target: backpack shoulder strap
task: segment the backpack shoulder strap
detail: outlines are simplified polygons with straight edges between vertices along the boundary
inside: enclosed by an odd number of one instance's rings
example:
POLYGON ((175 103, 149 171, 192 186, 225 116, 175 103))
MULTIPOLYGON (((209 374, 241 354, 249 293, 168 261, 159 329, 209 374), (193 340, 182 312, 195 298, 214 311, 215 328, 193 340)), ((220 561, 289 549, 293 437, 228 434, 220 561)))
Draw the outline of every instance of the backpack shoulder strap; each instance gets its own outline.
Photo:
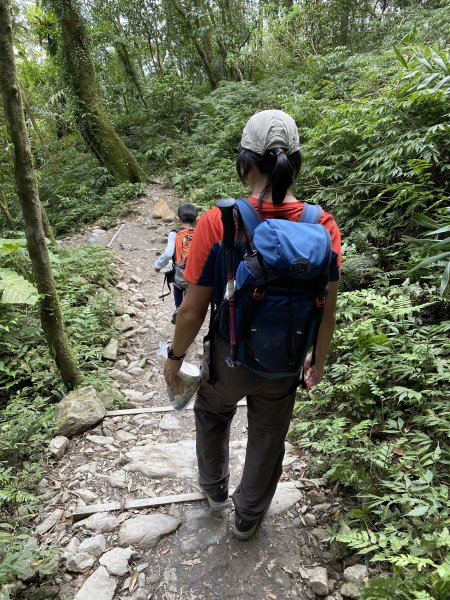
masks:
POLYGON ((311 223, 309 224, 319 224, 323 213, 323 211, 320 205, 307 202, 304 202, 304 205, 297 222, 311 223))
POLYGON ((253 238, 254 232, 257 226, 261 223, 261 219, 251 201, 246 198, 241 198, 236 201, 239 211, 241 217, 244 225, 246 235, 248 240, 251 241, 253 238))

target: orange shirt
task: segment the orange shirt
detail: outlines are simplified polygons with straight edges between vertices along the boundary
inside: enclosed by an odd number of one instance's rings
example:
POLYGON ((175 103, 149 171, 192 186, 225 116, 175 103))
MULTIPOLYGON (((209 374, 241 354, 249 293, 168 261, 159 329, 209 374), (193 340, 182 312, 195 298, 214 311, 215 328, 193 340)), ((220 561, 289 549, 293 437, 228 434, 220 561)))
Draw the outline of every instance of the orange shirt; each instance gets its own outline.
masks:
MULTIPOLYGON (((223 235, 223 229, 220 210, 214 207, 201 215, 196 228, 184 275, 188 282, 198 285, 207 286, 217 286, 217 269, 216 260, 223 235)), ((337 225, 332 215, 324 211, 321 218, 320 222, 330 233, 332 245, 332 259, 330 273, 330 281, 335 281, 339 279, 341 260, 341 236, 337 225)), ((270 202, 264 201, 262 207, 263 213, 262 218, 282 217, 297 222, 304 203, 300 201, 284 203, 280 206, 276 206, 270 202)), ((258 207, 258 199, 254 197, 248 197, 255 207, 258 207)), ((223 279, 223 269, 221 268, 219 278, 223 279)))

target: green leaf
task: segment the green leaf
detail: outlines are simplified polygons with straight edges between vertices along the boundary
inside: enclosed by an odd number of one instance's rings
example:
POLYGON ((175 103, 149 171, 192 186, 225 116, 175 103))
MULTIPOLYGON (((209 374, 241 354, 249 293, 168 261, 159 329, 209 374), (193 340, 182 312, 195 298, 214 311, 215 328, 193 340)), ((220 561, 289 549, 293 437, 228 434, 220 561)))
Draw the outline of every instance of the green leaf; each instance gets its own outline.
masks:
POLYGON ((416 89, 420 90, 425 88, 433 81, 440 76, 440 73, 436 72, 430 75, 416 87, 418 88, 416 89))
POLYGON ((428 228, 435 229, 439 228, 439 224, 435 221, 429 217, 425 215, 417 213, 416 212, 413 216, 415 221, 420 224, 428 228))
POLYGON ((12 251, 16 251, 21 248, 26 247, 26 239, 22 238, 0 238, 0 251, 8 252, 12 251))
POLYGON ((408 64, 407 62, 397 47, 394 44, 393 49, 394 47, 394 52, 397 58, 402 65, 406 68, 408 68, 408 64))
POLYGON ((410 516, 417 517, 422 516, 428 512, 430 508, 428 505, 421 505, 423 506, 418 506, 413 509, 404 516, 410 516))
POLYGON ((440 81, 438 83, 431 91, 434 92, 438 90, 444 85, 448 82, 450 82, 450 75, 448 75, 445 77, 440 81))
POLYGON ((438 54, 433 50, 431 50, 431 54, 436 64, 447 74, 449 70, 448 67, 444 61, 439 54, 438 54))
POLYGON ((422 261, 412 269, 410 270, 413 271, 426 265, 432 264, 439 261, 444 259, 450 256, 450 252, 446 252, 435 255, 437 256, 432 256, 427 258, 422 261))
POLYGON ((0 302, 3 304, 23 304, 34 305, 38 299, 38 295, 35 287, 21 275, 10 269, 0 268, 0 291, 4 290, 0 302))
POLYGON ((426 233, 425 235, 427 236, 434 235, 438 235, 442 233, 450 232, 450 225, 448 225, 434 231, 426 233))
POLYGON ((441 279, 440 292, 441 297, 443 296, 449 283, 450 277, 450 260, 449 262, 445 268, 441 279))
POLYGON ((434 70, 432 65, 431 65, 429 61, 428 61, 423 57, 418 57, 418 61, 430 71, 432 71, 434 70))

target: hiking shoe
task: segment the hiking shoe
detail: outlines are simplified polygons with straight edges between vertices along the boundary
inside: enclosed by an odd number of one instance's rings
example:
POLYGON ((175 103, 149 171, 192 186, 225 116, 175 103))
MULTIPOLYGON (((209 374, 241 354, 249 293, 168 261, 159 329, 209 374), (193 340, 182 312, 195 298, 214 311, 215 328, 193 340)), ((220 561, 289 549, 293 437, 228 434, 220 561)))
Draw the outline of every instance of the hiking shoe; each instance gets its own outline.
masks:
POLYGON ((174 325, 176 324, 177 312, 177 310, 175 310, 172 315, 171 319, 171 323, 174 325))
POLYGON ((263 519, 265 512, 258 520, 250 522, 246 521, 235 514, 235 521, 233 527, 233 534, 238 540, 244 541, 250 538, 255 532, 258 527, 261 523, 263 519))
POLYGON ((201 488, 206 497, 210 510, 215 511, 220 511, 228 508, 230 503, 229 498, 228 488, 224 489, 212 494, 208 492, 201 488))

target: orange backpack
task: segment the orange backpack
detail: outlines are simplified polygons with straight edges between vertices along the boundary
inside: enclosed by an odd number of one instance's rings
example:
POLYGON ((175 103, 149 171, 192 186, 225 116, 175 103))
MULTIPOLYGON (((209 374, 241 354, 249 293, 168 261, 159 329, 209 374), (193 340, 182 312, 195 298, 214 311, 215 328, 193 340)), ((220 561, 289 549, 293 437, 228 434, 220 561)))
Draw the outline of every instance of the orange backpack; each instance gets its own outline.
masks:
POLYGON ((177 287, 184 289, 186 289, 188 284, 183 275, 192 242, 194 232, 194 228, 184 228, 177 231, 175 243, 175 250, 173 260, 175 267, 175 275, 174 282, 177 287))

